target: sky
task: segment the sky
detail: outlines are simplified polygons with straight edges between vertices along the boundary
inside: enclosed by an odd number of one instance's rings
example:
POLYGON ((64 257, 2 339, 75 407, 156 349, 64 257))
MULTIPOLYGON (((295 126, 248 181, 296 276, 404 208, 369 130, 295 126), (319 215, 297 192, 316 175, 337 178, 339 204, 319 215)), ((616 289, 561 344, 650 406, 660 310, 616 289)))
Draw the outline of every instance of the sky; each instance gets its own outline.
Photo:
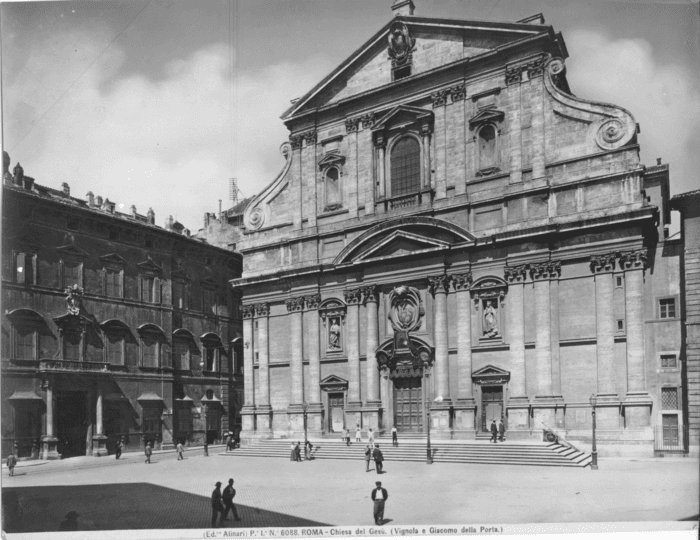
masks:
MULTIPOLYGON (((257 193, 277 176, 285 161, 278 150, 289 134, 279 118, 293 99, 302 96, 391 19, 391 0, 222 0, 154 1, 3 2, 0 6, 0 33, 2 52, 3 144, 14 165, 17 161, 40 184, 58 189, 67 181, 74 196, 83 198, 88 191, 108 198, 126 213, 133 203, 142 215, 152 206, 160 226, 170 214, 194 232, 203 226, 203 213, 217 211, 219 198, 229 208, 228 178, 235 176, 245 197, 257 193)), ((612 103, 630 109, 640 126, 641 162, 652 166, 659 157, 671 166, 671 194, 700 188, 698 138, 700 120, 699 0, 656 1, 416 0, 416 15, 511 22, 539 13, 564 36, 568 49, 567 76, 573 93, 579 97, 612 103)))

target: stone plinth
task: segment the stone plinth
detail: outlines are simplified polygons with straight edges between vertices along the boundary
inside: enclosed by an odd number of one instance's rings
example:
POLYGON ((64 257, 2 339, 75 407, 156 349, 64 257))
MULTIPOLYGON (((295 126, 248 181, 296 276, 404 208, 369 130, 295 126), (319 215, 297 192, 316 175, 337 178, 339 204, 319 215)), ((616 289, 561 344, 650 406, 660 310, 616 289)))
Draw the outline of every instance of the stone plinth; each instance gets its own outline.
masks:
POLYGON ((620 402, 617 394, 597 394, 597 403, 595 408, 596 420, 596 428, 602 430, 621 430, 620 417, 620 402))
POLYGON ((61 459, 61 454, 58 453, 57 448, 58 442, 58 438, 46 436, 41 438, 41 459, 48 460, 61 459))
POLYGON ((241 410, 242 423, 242 427, 240 436, 243 437, 249 438, 254 436, 255 428, 255 408, 250 406, 244 406, 241 410))
POLYGON ((93 443, 92 448, 92 456, 97 457, 108 456, 107 443, 108 438, 104 435, 94 435, 92 438, 93 443))
POLYGON ((473 438, 476 434, 476 403, 474 399, 459 399, 454 406, 454 434, 459 438, 473 438))
POLYGON ((324 423, 324 411, 322 403, 310 403, 307 410, 307 433, 309 437, 318 437, 325 434, 324 423))
POLYGON ((544 428, 555 429, 556 425, 557 410, 563 410, 564 404, 564 400, 562 396, 536 396, 532 402, 533 418, 533 424, 532 428, 535 430, 540 430, 544 428))
POLYGON ((352 438, 354 435, 353 431, 356 425, 362 425, 362 410, 363 408, 361 403, 348 403, 348 406, 345 411, 345 427, 350 430, 352 438))
POLYGON ((644 428, 651 425, 651 410, 653 402, 651 398, 647 392, 628 392, 622 404, 625 414, 625 424, 627 428, 644 428))
POLYGON ((525 431, 529 432, 530 428, 529 424, 530 408, 530 404, 527 397, 510 397, 506 406, 507 422, 508 431, 525 431))
POLYGON ((260 437, 267 438, 272 436, 272 407, 269 405, 258 405, 255 411, 256 423, 255 436, 260 437))
MULTIPOLYGON (((381 402, 369 402, 362 408, 362 421, 361 425, 364 432, 371 428, 377 435, 381 429, 380 423, 381 407, 381 402)), ((351 434, 354 438, 354 427, 351 430, 351 434)))
POLYGON ((451 404, 437 403, 439 404, 433 404, 430 409, 430 436, 436 439, 445 438, 451 438, 452 430, 450 423, 450 414, 451 404))

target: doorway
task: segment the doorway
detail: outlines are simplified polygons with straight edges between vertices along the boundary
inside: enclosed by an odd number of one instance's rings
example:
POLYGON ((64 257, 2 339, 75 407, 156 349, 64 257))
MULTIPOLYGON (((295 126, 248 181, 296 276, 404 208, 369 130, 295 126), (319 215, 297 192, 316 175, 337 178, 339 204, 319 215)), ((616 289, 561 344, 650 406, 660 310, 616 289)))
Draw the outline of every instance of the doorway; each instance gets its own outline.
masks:
POLYGON ((490 430, 491 421, 495 419, 497 422, 502 419, 503 409, 503 386, 482 386, 481 390, 482 402, 482 431, 487 432, 490 430))
POLYGON ((328 395, 329 413, 329 431, 336 433, 342 432, 344 428, 344 393, 329 393, 328 395))
POLYGON ((87 392, 70 391, 58 394, 56 400, 56 433, 59 440, 59 453, 65 457, 77 456, 86 454, 86 440, 88 432, 87 398, 87 392))
POLYGON ((419 433, 423 431, 422 408, 422 379, 417 377, 407 377, 394 379, 394 424, 398 431, 406 433, 408 432, 419 433))

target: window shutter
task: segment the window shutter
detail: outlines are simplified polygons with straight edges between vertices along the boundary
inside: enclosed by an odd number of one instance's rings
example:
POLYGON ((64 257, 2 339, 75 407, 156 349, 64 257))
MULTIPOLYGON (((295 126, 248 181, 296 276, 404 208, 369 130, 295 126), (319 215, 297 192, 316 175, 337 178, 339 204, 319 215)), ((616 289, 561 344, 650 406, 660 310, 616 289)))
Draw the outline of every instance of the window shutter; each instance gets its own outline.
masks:
POLYGON ((154 303, 159 304, 161 303, 161 281, 159 278, 155 278, 154 281, 154 303))

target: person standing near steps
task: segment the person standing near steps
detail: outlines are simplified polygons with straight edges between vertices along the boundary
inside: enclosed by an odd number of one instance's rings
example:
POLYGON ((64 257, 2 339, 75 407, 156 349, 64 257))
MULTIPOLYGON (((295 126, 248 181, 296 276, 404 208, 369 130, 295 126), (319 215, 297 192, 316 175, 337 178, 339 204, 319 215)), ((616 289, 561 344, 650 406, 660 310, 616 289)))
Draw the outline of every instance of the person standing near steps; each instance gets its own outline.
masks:
POLYGON ((382 525, 384 517, 385 503, 388 498, 388 493, 386 489, 382 488, 382 483, 378 481, 375 483, 376 487, 371 494, 371 498, 374 504, 374 520, 376 525, 382 525))

